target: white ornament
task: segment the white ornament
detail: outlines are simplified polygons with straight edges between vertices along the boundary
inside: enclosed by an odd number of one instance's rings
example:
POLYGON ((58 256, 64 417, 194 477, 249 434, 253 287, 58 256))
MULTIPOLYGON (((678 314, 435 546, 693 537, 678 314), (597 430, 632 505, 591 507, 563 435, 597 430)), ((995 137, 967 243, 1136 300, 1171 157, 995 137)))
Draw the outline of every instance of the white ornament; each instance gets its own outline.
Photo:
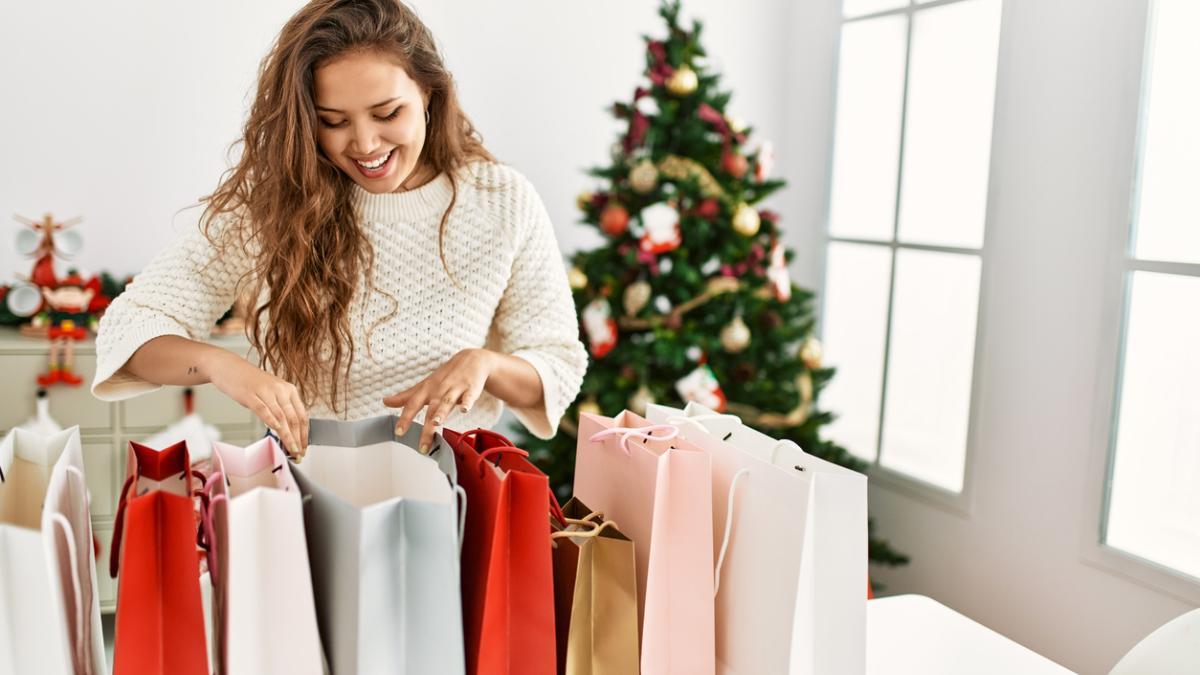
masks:
POLYGON ((718 271, 721 267, 721 261, 715 256, 708 259, 700 268, 702 273, 706 276, 710 276, 718 271))
POLYGON ((685 353, 687 358, 693 362, 699 362, 703 357, 703 350, 697 346, 690 346, 685 353))
POLYGON ((775 298, 781 302, 787 302, 791 296, 791 283, 783 246, 778 241, 773 245, 770 255, 770 260, 767 272, 767 276, 775 298))
POLYGON ((707 364, 702 364, 682 379, 676 382, 676 390, 684 401, 693 401, 718 412, 723 411, 726 403, 726 398, 712 370, 707 364))
POLYGON ((764 141, 761 146, 758 155, 758 159, 756 164, 755 179, 760 182, 767 180, 772 173, 775 163, 775 158, 773 144, 769 141, 764 141))
POLYGON ((679 225, 679 213, 674 207, 665 202, 660 202, 643 209, 639 215, 643 228, 639 244, 641 250, 657 254, 673 250, 682 243, 679 225))
POLYGON ((666 296, 658 295, 654 301, 656 310, 661 314, 668 314, 672 308, 672 304, 666 296))
POLYGON ((606 298, 597 298, 584 307, 582 314, 582 321, 589 340, 591 353, 597 358, 601 358, 610 352, 617 343, 617 325, 612 316, 611 308, 606 298))
POLYGON ((673 263, 671 258, 664 258, 659 261, 659 267, 660 273, 665 274, 669 274, 673 268, 673 263))

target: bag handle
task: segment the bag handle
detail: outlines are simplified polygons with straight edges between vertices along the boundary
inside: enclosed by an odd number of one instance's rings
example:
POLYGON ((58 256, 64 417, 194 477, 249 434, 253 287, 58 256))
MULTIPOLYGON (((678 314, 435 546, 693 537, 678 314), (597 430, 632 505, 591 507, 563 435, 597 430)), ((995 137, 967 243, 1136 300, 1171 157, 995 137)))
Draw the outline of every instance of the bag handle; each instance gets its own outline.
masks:
MULTIPOLYGON (((74 529, 71 523, 63 514, 56 512, 49 514, 52 523, 61 528, 66 544, 70 566, 73 596, 75 632, 75 639, 72 646, 73 658, 78 665, 87 663, 84 647, 84 616, 82 587, 78 572, 79 562, 79 552, 75 544, 74 529)), ((84 492, 86 500, 86 479, 78 467, 68 465, 65 470, 78 476, 84 486, 84 492)))
POLYGON ((608 520, 598 523, 589 520, 567 519, 567 523, 582 526, 587 526, 585 530, 559 531, 551 534, 551 539, 572 538, 595 538, 605 529, 611 527, 618 530, 619 528, 615 521, 608 520))
POLYGON ((628 457, 633 454, 629 446, 629 438, 641 438, 644 443, 651 439, 662 440, 671 440, 679 435, 679 428, 672 424, 658 424, 641 427, 626 427, 616 426, 604 429, 594 434, 589 438, 589 442, 597 442, 608 436, 621 435, 620 445, 628 457), (654 436, 655 431, 666 431, 664 435, 654 436))
MULTIPOLYGON (((480 453, 479 476, 482 479, 485 469, 485 462, 489 456, 509 453, 516 454, 522 457, 529 458, 529 452, 524 450, 511 445, 500 446, 487 449, 480 453)), ((566 519, 555 495, 552 489, 548 489, 549 509, 552 516, 561 523, 566 523, 566 519)), ((497 459, 494 465, 499 466, 499 459, 497 459)), ((490 433, 485 430, 474 430, 490 433)), ((499 434, 495 434, 502 438, 499 434)))
POLYGON ((718 593, 720 586, 720 577, 724 561, 731 536, 733 521, 736 490, 741 478, 749 475, 750 468, 744 468, 736 472, 731 482, 727 503, 727 512, 723 538, 714 574, 714 599, 718 593))
POLYGON ((109 570, 110 578, 117 578, 118 572, 126 506, 129 494, 136 480, 136 475, 127 476, 121 491, 114 523, 113 535, 110 550, 109 570))

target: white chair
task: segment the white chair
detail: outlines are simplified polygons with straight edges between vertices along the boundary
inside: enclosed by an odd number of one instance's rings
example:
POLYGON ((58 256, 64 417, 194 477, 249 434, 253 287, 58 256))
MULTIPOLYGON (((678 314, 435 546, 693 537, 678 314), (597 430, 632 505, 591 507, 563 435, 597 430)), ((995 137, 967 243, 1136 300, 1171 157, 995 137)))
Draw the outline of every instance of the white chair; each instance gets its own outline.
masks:
POLYGON ((1163 625, 1134 646, 1114 667, 1109 675, 1178 675, 1188 673, 1200 673, 1200 608, 1179 616, 1163 625))

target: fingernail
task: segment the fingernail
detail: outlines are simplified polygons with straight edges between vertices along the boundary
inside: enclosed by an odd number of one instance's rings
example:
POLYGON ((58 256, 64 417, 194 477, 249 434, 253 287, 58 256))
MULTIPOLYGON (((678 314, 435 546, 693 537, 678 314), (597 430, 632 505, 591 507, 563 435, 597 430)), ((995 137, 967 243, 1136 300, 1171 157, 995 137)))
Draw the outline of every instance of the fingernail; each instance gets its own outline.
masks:
POLYGON ((401 424, 397 424, 395 427, 394 431, 395 435, 403 435, 404 431, 403 427, 401 424))
POLYGON ((470 412, 468 411, 470 410, 469 406, 467 406, 465 405, 461 407, 461 411, 464 413, 470 412))
POLYGON ((424 443, 423 442, 420 446, 419 451, 421 454, 426 455, 429 453, 429 448, 428 444, 424 443))

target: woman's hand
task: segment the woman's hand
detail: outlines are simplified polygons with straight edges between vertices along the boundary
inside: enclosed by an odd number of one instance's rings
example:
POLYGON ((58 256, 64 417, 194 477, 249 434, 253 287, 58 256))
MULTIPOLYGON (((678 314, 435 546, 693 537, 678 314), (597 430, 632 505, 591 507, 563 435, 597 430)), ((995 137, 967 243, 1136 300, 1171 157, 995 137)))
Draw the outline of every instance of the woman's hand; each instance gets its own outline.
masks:
POLYGON ((383 403, 389 407, 404 408, 396 427, 397 436, 405 433, 418 412, 428 407, 418 449, 423 454, 429 453, 435 428, 442 424, 456 406, 463 412, 468 412, 480 396, 495 366, 497 353, 484 349, 467 349, 460 351, 421 382, 410 388, 383 399, 383 403))
POLYGON ((259 368, 230 352, 219 350, 213 353, 214 362, 208 367, 210 382, 218 389, 236 402, 249 409, 267 426, 277 432, 285 451, 298 459, 302 457, 308 445, 308 433, 309 427, 307 411, 296 386, 259 368))

